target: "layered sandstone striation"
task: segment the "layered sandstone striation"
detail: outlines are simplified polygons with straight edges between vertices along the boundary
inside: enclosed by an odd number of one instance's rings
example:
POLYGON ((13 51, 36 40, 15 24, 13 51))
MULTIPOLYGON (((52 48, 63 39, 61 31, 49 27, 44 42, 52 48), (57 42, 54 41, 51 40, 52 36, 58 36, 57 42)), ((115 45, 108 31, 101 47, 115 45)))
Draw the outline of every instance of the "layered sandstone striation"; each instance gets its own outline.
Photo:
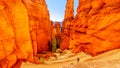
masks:
POLYGON ((0 39, 0 68, 18 68, 20 67, 15 65, 20 65, 23 60, 25 61, 34 62, 34 60, 33 55, 34 57, 37 53, 38 52, 49 50, 49 46, 48 46, 51 41, 51 23, 49 17, 49 13, 47 9, 47 4, 46 6, 45 0, 1 0, 0 3, 0 34, 1 32, 0 39))
POLYGON ((65 13, 64 18, 62 25, 62 35, 60 48, 63 49, 64 49, 68 48, 70 39, 70 25, 72 21, 74 18, 74 0, 67 0, 65 13))
POLYGON ((73 50, 75 52, 83 51, 88 53, 94 56, 95 55, 97 55, 106 51, 112 50, 118 48, 120 48, 120 26, 119 28, 120 24, 120 0, 113 0, 115 1, 107 0, 79 0, 79 6, 78 4, 77 14, 74 20, 72 21, 70 29, 71 29, 70 34, 70 38, 71 36, 72 40, 70 40, 70 43, 69 48, 73 50))

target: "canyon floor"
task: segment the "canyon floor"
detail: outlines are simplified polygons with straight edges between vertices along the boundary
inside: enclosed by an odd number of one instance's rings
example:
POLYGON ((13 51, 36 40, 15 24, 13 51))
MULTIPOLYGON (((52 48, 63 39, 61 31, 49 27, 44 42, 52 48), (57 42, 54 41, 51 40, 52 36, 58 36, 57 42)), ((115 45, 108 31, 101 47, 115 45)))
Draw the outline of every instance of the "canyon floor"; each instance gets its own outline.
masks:
POLYGON ((21 68, 61 68, 65 66, 68 66, 72 64, 75 65, 79 63, 81 63, 95 61, 95 62, 100 61, 104 62, 114 60, 120 59, 120 49, 114 49, 116 50, 109 51, 94 57, 91 56, 82 52, 79 53, 73 57, 67 59, 61 60, 57 61, 59 60, 54 61, 50 61, 53 63, 51 64, 36 64, 26 63, 22 63, 22 64, 21 68), (80 58, 80 61, 78 62, 77 58, 80 58))

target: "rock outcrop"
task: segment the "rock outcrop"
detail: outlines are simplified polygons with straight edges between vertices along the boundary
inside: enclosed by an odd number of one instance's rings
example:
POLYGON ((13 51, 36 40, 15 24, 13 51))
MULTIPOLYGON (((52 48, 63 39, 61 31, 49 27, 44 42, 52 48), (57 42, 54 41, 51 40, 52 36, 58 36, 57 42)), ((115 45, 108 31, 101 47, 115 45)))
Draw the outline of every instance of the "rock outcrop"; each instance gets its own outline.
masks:
POLYGON ((24 59, 28 61, 31 60, 32 62, 33 58, 33 51, 30 37, 29 30, 29 25, 28 20, 27 11, 23 4, 21 0, 4 0, 0 1, 0 25, 1 23, 0 28, 0 34, 1 32, 0 39, 0 67, 3 68, 11 68, 14 64, 15 66, 16 61, 20 60, 19 59, 23 60, 24 59))
POLYGON ((0 34, 1 32, 0 39, 0 68, 19 68, 23 60, 25 61, 34 62, 34 57, 37 53, 38 52, 49 50, 49 44, 51 41, 51 24, 49 16, 49 13, 47 9, 47 4, 46 6, 45 0, 0 0, 0 34))
POLYGON ((29 20, 30 27, 30 31, 33 47, 35 52, 33 53, 36 54, 37 52, 48 51, 49 50, 49 46, 48 45, 50 44, 51 40, 51 26, 49 13, 47 7, 45 0, 23 0, 24 5, 25 5, 28 12, 29 20), (33 11, 34 10, 36 11, 33 11))
POLYGON ((71 36, 72 40, 70 40, 70 44, 69 48, 73 50, 75 52, 83 51, 88 53, 94 56, 104 52, 107 51, 112 50, 118 48, 120 48, 120 26, 119 28, 120 24, 120 0, 113 0, 115 1, 107 0, 79 0, 79 5, 77 10, 77 14, 74 20, 75 21, 72 21, 70 29, 71 29, 70 34, 70 38, 71 36))
POLYGON ((63 49, 64 49, 68 48, 70 39, 70 25, 72 21, 74 18, 74 0, 67 0, 65 13, 64 18, 64 20, 62 24, 62 35, 60 48, 63 49))

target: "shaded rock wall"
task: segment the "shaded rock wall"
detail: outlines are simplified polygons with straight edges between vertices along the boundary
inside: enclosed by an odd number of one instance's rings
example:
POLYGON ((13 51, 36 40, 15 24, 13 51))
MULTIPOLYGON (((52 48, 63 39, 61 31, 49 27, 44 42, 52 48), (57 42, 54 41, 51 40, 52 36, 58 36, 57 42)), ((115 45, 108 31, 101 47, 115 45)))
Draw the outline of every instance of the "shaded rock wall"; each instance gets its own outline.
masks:
POLYGON ((104 52, 110 50, 118 48, 120 48, 120 26, 119 28, 120 24, 120 0, 113 0, 115 1, 107 0, 79 0, 79 5, 77 10, 77 14, 74 20, 75 21, 72 21, 70 29, 71 29, 70 33, 70 37, 74 40, 70 40, 70 44, 69 48, 73 50, 75 52, 83 51, 93 55, 96 55, 104 52))
POLYGON ((57 48, 59 48, 61 43, 61 27, 60 22, 56 22, 54 26, 55 26, 56 30, 56 37, 55 35, 57 43, 57 48))

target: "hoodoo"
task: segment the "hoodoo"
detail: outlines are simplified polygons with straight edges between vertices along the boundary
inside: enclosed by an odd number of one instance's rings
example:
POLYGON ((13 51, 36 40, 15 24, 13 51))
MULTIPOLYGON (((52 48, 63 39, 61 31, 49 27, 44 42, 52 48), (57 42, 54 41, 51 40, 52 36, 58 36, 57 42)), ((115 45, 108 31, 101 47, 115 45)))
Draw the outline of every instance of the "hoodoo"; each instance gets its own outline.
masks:
POLYGON ((62 36, 60 48, 63 49, 68 49, 68 47, 70 43, 70 38, 71 40, 70 35, 70 25, 72 21, 74 18, 74 0, 67 0, 65 12, 64 19, 62 25, 62 36))

